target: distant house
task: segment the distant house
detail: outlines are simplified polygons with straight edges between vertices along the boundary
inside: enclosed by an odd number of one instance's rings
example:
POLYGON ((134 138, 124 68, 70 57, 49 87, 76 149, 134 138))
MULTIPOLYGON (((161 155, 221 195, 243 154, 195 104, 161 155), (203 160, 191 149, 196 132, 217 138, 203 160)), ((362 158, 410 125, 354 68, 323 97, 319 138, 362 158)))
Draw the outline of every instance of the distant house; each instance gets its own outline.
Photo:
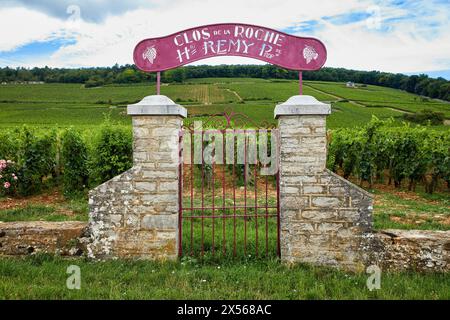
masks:
POLYGON ((350 82, 350 81, 346 83, 346 87, 355 88, 356 86, 354 82, 350 82))

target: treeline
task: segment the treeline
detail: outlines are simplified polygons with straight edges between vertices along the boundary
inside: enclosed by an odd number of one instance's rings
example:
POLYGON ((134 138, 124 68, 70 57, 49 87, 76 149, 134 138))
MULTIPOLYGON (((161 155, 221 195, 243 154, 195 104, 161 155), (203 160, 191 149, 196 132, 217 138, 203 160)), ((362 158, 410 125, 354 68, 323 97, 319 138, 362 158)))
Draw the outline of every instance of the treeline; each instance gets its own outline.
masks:
MULTIPOLYGON (((18 82, 41 81, 49 83, 84 83, 88 87, 101 86, 107 84, 122 84, 155 81, 156 74, 140 72, 134 65, 114 66, 113 67, 69 69, 49 68, 34 68, 30 69, 22 68, 13 69, 8 67, 0 69, 0 82, 18 82)), ((403 74, 397 74, 375 71, 360 71, 341 68, 324 68, 320 70, 304 72, 303 76, 304 80, 350 82, 383 86, 402 90, 424 96, 450 101, 450 82, 442 78, 429 78, 426 74, 408 76, 403 74)), ((162 72, 162 82, 181 82, 191 78, 228 77, 236 77, 274 79, 298 79, 298 72, 284 69, 271 65, 231 65, 203 66, 188 66, 162 72)))

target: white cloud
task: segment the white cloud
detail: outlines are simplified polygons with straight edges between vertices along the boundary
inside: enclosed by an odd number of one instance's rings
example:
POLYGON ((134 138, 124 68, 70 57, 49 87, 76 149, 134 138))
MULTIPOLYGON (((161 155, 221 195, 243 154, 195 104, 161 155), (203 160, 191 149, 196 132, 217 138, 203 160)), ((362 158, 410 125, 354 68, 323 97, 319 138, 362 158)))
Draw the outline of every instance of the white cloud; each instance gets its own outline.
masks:
POLYGON ((413 7, 401 8, 384 6, 379 8, 380 30, 370 29, 365 21, 339 26, 328 24, 318 32, 317 36, 327 39, 329 65, 366 70, 380 70, 392 72, 412 72, 450 69, 450 24, 448 20, 449 8, 436 6, 431 2, 415 2, 413 7))
MULTIPOLYGON (((180 0, 164 2, 159 0, 159 5, 151 9, 136 9, 117 16, 108 16, 100 23, 91 23, 80 21, 75 24, 49 17, 41 13, 21 8, 12 8, 0 9, 0 16, 8 18, 0 21, 0 51, 11 50, 32 41, 42 41, 61 36, 74 39, 75 43, 62 47, 47 59, 28 62, 29 65, 69 66, 109 66, 115 63, 123 64, 132 62, 132 52, 135 45, 141 39, 165 35, 187 28, 204 24, 228 22, 238 22, 256 24, 281 29, 295 26, 304 21, 319 20, 319 27, 312 36, 320 38, 327 45, 328 55, 327 66, 342 67, 368 70, 373 69, 395 72, 412 72, 426 70, 450 69, 450 41, 449 24, 445 11, 431 10, 430 4, 421 6, 433 14, 423 18, 441 25, 438 30, 421 25, 416 19, 387 22, 393 18, 398 18, 409 14, 408 9, 384 5, 380 7, 381 30, 368 29, 365 21, 339 25, 335 25, 321 18, 357 12, 364 12, 373 5, 373 1, 366 0, 360 1, 355 0, 343 1, 327 0, 318 2, 295 0, 240 1, 236 0, 220 1, 180 0), (388 22, 391 28, 386 28, 388 22)), ((221 63, 247 63, 252 60, 233 57, 224 57, 205 60, 198 63, 216 64, 221 63)), ((301 34, 308 37, 312 34, 301 34)))
POLYGON ((425 37, 418 36, 417 28, 412 24, 405 24, 400 26, 395 30, 389 33, 389 36, 373 30, 367 29, 365 22, 340 26, 334 26, 325 22, 327 26, 317 33, 318 37, 324 39, 327 46, 328 56, 327 66, 353 68, 363 70, 381 70, 391 72, 412 72, 450 69, 450 34, 446 33, 434 38, 429 35, 425 37))
POLYGON ((49 17, 42 13, 24 8, 7 8, 0 10, 0 51, 11 51, 25 44, 37 41, 47 41, 58 37, 63 36, 64 22, 54 18, 49 17))
POLYGON ((68 12, 68 7, 76 7, 84 20, 97 22, 101 21, 106 17, 110 15, 116 15, 125 13, 125 12, 139 8, 151 7, 157 5, 162 0, 134 0, 132 1, 116 0, 37 0, 2 0, 4 6, 25 6, 29 9, 37 10, 54 17, 62 19, 67 19, 68 16, 74 12, 68 12))

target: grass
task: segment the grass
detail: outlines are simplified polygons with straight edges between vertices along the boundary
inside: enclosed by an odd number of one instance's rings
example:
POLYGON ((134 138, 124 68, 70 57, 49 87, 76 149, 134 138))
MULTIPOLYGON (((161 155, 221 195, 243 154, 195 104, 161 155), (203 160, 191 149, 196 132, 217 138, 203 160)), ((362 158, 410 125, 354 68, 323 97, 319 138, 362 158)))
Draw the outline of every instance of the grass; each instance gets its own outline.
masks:
MULTIPOLYGON (((130 118, 126 113, 126 105, 139 101, 145 96, 156 93, 155 83, 145 84, 111 85, 94 88, 85 88, 81 84, 2 85, 0 92, 0 127, 15 127, 25 124, 41 128, 75 126, 86 130, 94 128, 101 124, 106 115, 117 123, 130 126, 131 122, 130 118)), ((189 117, 200 118, 209 114, 219 113, 225 110, 243 113, 260 123, 266 122, 275 123, 273 113, 275 105, 298 93, 298 82, 291 80, 273 80, 245 78, 206 78, 204 79, 188 79, 185 83, 165 85, 161 86, 161 93, 187 108, 189 117)), ((348 88, 343 83, 306 81, 303 90, 305 95, 312 95, 319 100, 333 103, 333 114, 329 117, 328 128, 351 127, 362 125, 371 119, 372 114, 382 118, 394 117, 400 122, 403 111, 415 112, 427 109, 443 112, 450 119, 450 104, 425 98, 398 90, 375 86, 348 88)), ((432 126, 433 129, 448 130, 448 126, 432 126)))
MULTIPOLYGON (((221 87, 230 89, 238 93, 239 96, 245 101, 261 101, 266 103, 271 103, 272 107, 276 103, 285 101, 290 97, 298 94, 298 82, 256 82, 254 83, 247 83, 227 84, 221 85, 221 87)), ((303 94, 315 96, 319 100, 325 101, 336 100, 332 97, 322 93, 312 90, 305 86, 303 94)))
MULTIPOLYGON (((244 218, 244 212, 237 212, 237 217, 235 220, 231 212, 227 214, 228 218, 214 218, 209 217, 205 218, 184 218, 182 234, 183 252, 184 256, 190 256, 218 262, 224 259, 245 260, 251 258, 264 259, 277 257, 277 224, 275 216, 271 216, 265 217, 264 210, 259 210, 257 219, 254 215, 254 210, 248 210, 247 215, 253 215, 253 217, 244 218), (203 250, 206 252, 203 256, 203 250)), ((224 212, 218 208, 216 215, 220 215, 224 212)), ((184 214, 190 215, 190 211, 184 214)), ((270 214, 276 213, 271 210, 270 214)))
POLYGON ((260 261, 250 261, 239 263, 223 261, 220 265, 212 262, 202 263, 193 259, 185 259, 180 262, 170 262, 160 263, 145 261, 130 261, 122 260, 102 262, 90 262, 80 258, 67 260, 45 255, 37 255, 25 258, 0 258, 0 299, 212 299, 216 300, 233 299, 450 299, 450 274, 382 273, 380 290, 369 291, 366 286, 367 274, 351 274, 336 270, 299 265, 290 267, 280 264, 276 260, 260 261), (68 265, 79 265, 81 272, 81 290, 70 290, 66 289, 67 269, 68 265))
POLYGON ((402 116, 402 113, 397 111, 384 108, 377 108, 361 107, 348 102, 338 102, 332 104, 332 113, 327 119, 327 128, 342 128, 356 126, 362 126, 371 120, 372 116, 374 115, 381 119, 386 119, 391 118, 397 119, 396 123, 401 124, 401 121, 397 120, 402 116))
POLYGON ((65 198, 57 194, 48 192, 37 196, 26 198, 18 198, 14 199, 4 198, 0 198, 0 221, 6 222, 19 221, 88 221, 88 204, 86 199, 84 196, 80 196, 69 198, 65 198))
POLYGON ((62 213, 54 207, 50 206, 28 205, 26 207, 8 210, 0 210, 0 221, 6 222, 21 221, 87 221, 87 214, 83 212, 79 212, 74 214, 70 214, 70 215, 62 213))
POLYGON ((85 105, 81 104, 77 105, 71 104, 49 103, 40 103, 32 104, 28 103, 12 104, 0 104, 0 126, 13 128, 24 125, 40 128, 51 128, 58 127, 65 128, 71 126, 88 129, 96 127, 103 122, 106 117, 116 122, 131 126, 131 121, 130 117, 126 116, 126 109, 121 107, 112 107, 104 105, 85 105))
POLYGON ((325 82, 315 82, 307 81, 306 84, 312 88, 335 95, 341 98, 351 100, 362 104, 362 105, 382 108, 392 108, 409 112, 417 112, 424 109, 428 109, 439 112, 443 112, 446 117, 450 119, 450 103, 442 102, 435 100, 418 96, 414 94, 408 93, 403 91, 390 88, 368 85, 366 87, 348 88, 346 87, 345 83, 325 82))
POLYGON ((422 192, 416 193, 399 191, 395 192, 390 192, 375 190, 376 199, 374 209, 374 227, 377 229, 398 229, 441 230, 450 230, 450 198, 448 193, 434 193, 432 196, 422 192))
POLYGON ((185 124, 189 123, 193 121, 206 121, 211 115, 216 114, 220 114, 224 112, 224 111, 231 115, 232 112, 242 114, 247 116, 246 124, 253 128, 253 124, 259 125, 263 125, 265 123, 269 123, 275 126, 277 122, 273 116, 273 111, 274 107, 271 105, 263 104, 259 105, 253 104, 226 104, 224 105, 198 106, 188 106, 186 107, 190 116, 190 117, 185 120, 185 124), (272 118, 267 116, 272 113, 272 118))
MULTIPOLYGON (((210 251, 200 258, 201 242, 201 218, 194 218, 194 256, 190 256, 190 219, 184 219, 183 234, 184 256, 177 262, 160 262, 123 260, 95 262, 79 258, 63 259, 57 256, 39 254, 20 258, 0 257, 0 299, 212 299, 216 300, 235 299, 450 299, 450 274, 427 274, 411 272, 382 272, 381 290, 369 291, 366 286, 368 275, 348 273, 329 268, 304 265, 287 266, 276 260, 276 224, 274 218, 268 218, 269 256, 265 257, 265 218, 258 219, 260 257, 255 257, 256 222, 254 217, 247 219, 248 250, 243 254, 244 218, 237 218, 237 258, 233 257, 234 222, 232 218, 225 221, 226 244, 226 254, 222 256, 223 244, 223 222, 221 218, 215 220, 215 241, 216 254, 212 256, 212 219, 204 220, 204 249, 210 251), (66 271, 69 265, 78 265, 81 270, 81 290, 67 290, 66 285, 67 276, 66 271)), ((448 214, 449 197, 444 193, 429 195, 420 192, 404 194, 400 191, 395 193, 376 190, 375 223, 376 227, 409 229, 416 226, 406 224, 398 225, 387 224, 385 217, 395 216, 397 210, 403 210, 405 215, 414 214, 417 210, 431 215, 448 214)), ((85 218, 87 209, 85 200, 76 198, 51 206, 33 205, 11 211, 0 211, 0 217, 6 216, 10 219, 60 221, 57 212, 60 208, 70 209, 85 218)), ((220 208, 222 204, 220 196, 216 197, 216 205, 220 208)), ((183 205, 189 208, 189 198, 183 205)), ((199 198, 195 198, 194 206, 198 205, 199 198)), ((249 209, 248 214, 255 213, 249 209)))
MULTIPOLYGON (((256 258, 256 226, 258 226, 258 245, 260 254, 265 253, 265 219, 237 218, 235 233, 233 219, 225 219, 225 256, 222 256, 224 219, 215 219, 214 228, 216 232, 214 236, 215 256, 209 253, 199 260, 198 255, 201 250, 201 223, 198 217, 192 226, 187 218, 183 224, 183 249, 185 253, 194 252, 193 257, 187 255, 178 262, 113 261, 101 262, 90 262, 81 258, 66 260, 57 257, 38 255, 22 258, 0 258, 0 299, 450 299, 450 274, 383 273, 380 290, 370 292, 366 287, 367 274, 350 274, 336 270, 300 265, 289 267, 276 261, 276 224, 274 218, 268 218, 268 259, 263 254, 256 258), (65 285, 67 277, 66 268, 72 264, 80 265, 82 274, 82 290, 68 290, 65 285), (235 234, 238 259, 232 257, 235 234), (247 233, 247 251, 244 253, 244 229, 247 233), (191 225, 194 235, 192 248, 190 240, 191 225)), ((130 128, 131 121, 124 107, 156 92, 154 84, 115 85, 86 89, 81 85, 65 84, 45 84, 41 85, 2 85, 0 92, 0 127, 15 127, 25 124, 42 129, 73 126, 84 129, 87 136, 107 117, 130 128)), ((189 79, 183 84, 161 86, 161 93, 187 107, 190 118, 185 121, 199 120, 224 111, 246 114, 253 122, 277 124, 273 116, 274 105, 298 93, 298 83, 294 81, 278 81, 242 78, 189 79)), ((304 94, 313 95, 319 100, 333 102, 333 112, 327 120, 328 128, 363 126, 374 115, 380 118, 394 117, 400 123, 401 110, 415 112, 427 108, 450 115, 449 105, 393 89, 371 86, 355 89, 345 87, 343 83, 308 82, 304 88, 304 94)), ((449 215, 449 198, 447 193, 440 193, 430 196, 420 191, 412 198, 406 198, 397 192, 377 190, 374 217, 376 228, 422 229, 450 230, 449 224, 445 222, 449 215)), ((86 221, 88 208, 86 198, 50 202, 30 200, 28 204, 0 210, 0 221, 52 221, 75 220, 86 221)), ((203 240, 204 249, 209 250, 213 247, 211 219, 205 219, 204 227, 207 232, 203 240)), ((433 129, 448 130, 446 126, 434 126, 433 129)))

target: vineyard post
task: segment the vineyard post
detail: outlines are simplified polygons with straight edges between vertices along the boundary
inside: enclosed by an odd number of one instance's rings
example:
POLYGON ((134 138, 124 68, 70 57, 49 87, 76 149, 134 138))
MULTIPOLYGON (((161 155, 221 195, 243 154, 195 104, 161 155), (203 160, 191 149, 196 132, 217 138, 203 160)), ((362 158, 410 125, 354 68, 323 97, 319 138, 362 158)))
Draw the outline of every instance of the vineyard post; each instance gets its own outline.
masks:
POLYGON ((157 82, 156 87, 157 91, 157 95, 160 95, 160 85, 161 75, 159 70, 157 73, 157 82))

